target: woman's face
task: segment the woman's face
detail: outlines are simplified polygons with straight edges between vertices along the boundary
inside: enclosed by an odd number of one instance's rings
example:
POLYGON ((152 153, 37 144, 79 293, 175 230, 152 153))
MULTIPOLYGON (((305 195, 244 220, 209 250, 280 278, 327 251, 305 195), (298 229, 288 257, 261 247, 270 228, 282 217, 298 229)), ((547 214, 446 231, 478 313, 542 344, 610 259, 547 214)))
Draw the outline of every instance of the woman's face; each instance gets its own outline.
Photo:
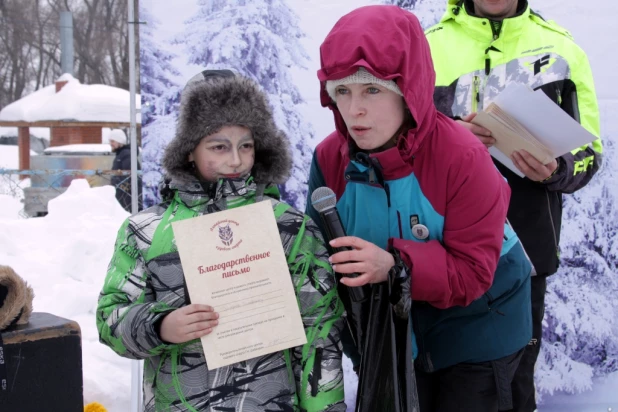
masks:
POLYGON ((336 104, 345 122, 350 135, 360 149, 369 151, 380 148, 384 150, 394 146, 396 142, 393 138, 402 125, 405 117, 405 103, 403 97, 390 90, 375 84, 349 84, 338 86, 335 90, 336 104))
POLYGON ((189 155, 188 160, 195 162, 198 177, 202 180, 212 182, 216 182, 220 178, 236 178, 249 174, 253 166, 255 158, 254 141, 251 131, 245 127, 237 126, 226 126, 217 132, 207 136, 203 137, 199 143, 189 155))

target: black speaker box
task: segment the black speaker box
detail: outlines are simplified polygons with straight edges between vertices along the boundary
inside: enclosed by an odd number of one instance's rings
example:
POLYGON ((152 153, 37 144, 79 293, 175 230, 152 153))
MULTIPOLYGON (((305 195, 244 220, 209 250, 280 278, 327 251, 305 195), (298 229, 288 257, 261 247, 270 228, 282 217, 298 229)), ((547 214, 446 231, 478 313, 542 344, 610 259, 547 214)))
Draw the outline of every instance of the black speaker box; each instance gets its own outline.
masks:
POLYGON ((6 367, 6 390, 0 389, 0 412, 84 412, 81 343, 81 330, 76 322, 45 313, 34 313, 31 317, 28 324, 10 328, 0 332, 2 337, 4 359, 6 367))

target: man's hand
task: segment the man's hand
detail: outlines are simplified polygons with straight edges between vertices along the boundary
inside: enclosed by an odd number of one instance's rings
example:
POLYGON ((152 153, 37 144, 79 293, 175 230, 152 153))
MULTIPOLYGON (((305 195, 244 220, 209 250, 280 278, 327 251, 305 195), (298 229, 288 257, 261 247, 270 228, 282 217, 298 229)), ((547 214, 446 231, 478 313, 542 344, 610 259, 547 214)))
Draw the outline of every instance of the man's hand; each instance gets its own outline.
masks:
POLYGON ((455 121, 472 132, 484 145, 488 148, 494 145, 496 141, 492 136, 491 138, 491 132, 487 129, 477 125, 470 123, 477 113, 472 113, 459 120, 455 121))
POLYGON ((338 252, 332 255, 329 259, 334 271, 345 275, 346 274, 359 273, 357 278, 342 277, 341 281, 344 285, 352 287, 360 286, 370 283, 379 283, 387 280, 390 268, 394 266, 395 262, 394 258, 391 254, 370 242, 364 240, 357 237, 349 236, 334 239, 330 243, 331 246, 336 248, 343 247, 350 247, 354 250, 338 252))
POLYGON ((531 180, 540 182, 543 181, 552 175, 556 170, 558 166, 558 161, 554 159, 546 165, 544 165, 531 155, 531 154, 524 150, 512 152, 511 159, 515 165, 525 176, 531 180))
POLYGON ((218 324, 217 320, 219 316, 212 307, 200 304, 192 304, 187 306, 177 309, 165 316, 161 323, 160 330, 160 336, 163 341, 171 343, 182 343, 196 339, 211 333, 214 327, 218 324))

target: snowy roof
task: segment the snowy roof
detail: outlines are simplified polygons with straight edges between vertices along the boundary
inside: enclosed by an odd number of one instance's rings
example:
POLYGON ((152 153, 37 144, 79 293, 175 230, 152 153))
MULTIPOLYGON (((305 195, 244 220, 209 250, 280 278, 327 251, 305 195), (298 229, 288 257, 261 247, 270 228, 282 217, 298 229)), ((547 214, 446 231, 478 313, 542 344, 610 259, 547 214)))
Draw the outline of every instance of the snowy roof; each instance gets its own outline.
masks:
MULTIPOLYGON (((57 94, 55 90, 55 84, 40 89, 4 107, 0 112, 0 121, 25 121, 29 122, 50 121, 107 122, 130 122, 130 93, 123 89, 99 84, 91 85, 83 85, 69 74, 64 74, 58 80, 69 81, 57 94)), ((137 122, 140 123, 140 95, 136 95, 137 122)))
POLYGON ((104 154, 111 154, 112 152, 111 146, 108 144, 73 144, 69 145, 55 146, 44 149, 44 154, 69 153, 81 153, 104 154))

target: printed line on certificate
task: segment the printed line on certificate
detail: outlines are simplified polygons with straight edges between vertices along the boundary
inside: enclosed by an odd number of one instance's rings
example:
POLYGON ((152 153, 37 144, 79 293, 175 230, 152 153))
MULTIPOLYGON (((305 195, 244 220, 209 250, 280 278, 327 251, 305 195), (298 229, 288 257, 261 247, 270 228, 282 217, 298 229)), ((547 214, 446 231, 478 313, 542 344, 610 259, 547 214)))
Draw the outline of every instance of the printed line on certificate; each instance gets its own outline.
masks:
POLYGON ((216 308, 217 312, 221 313, 226 311, 231 310, 237 307, 243 307, 255 303, 260 303, 260 302, 276 298, 281 296, 277 296, 269 298, 263 298, 264 295, 268 295, 272 293, 281 292, 281 289, 276 289, 271 291, 261 293, 261 294, 246 298, 224 303, 220 303, 216 304, 216 308), (237 306, 225 309, 221 309, 221 306, 232 305, 234 304, 238 304, 237 306))
MULTIPOLYGON (((248 312, 254 311, 256 309, 250 309, 243 311, 230 314, 229 314, 224 317, 220 317, 220 320, 224 320, 224 321, 229 319, 229 317, 248 312)), ((280 301, 267 304, 263 305, 262 308, 273 305, 283 303, 283 300, 280 300, 280 301)), ((281 295, 276 297, 270 299, 274 299, 277 298, 282 299, 281 295)), ((219 311, 220 314, 223 311, 219 311)))
POLYGON ((280 307, 276 308, 270 310, 246 316, 238 319, 230 320, 231 321, 221 323, 221 321, 218 325, 220 326, 233 322, 240 320, 248 319, 248 318, 267 313, 277 310, 280 310, 285 308, 285 306, 280 307))

